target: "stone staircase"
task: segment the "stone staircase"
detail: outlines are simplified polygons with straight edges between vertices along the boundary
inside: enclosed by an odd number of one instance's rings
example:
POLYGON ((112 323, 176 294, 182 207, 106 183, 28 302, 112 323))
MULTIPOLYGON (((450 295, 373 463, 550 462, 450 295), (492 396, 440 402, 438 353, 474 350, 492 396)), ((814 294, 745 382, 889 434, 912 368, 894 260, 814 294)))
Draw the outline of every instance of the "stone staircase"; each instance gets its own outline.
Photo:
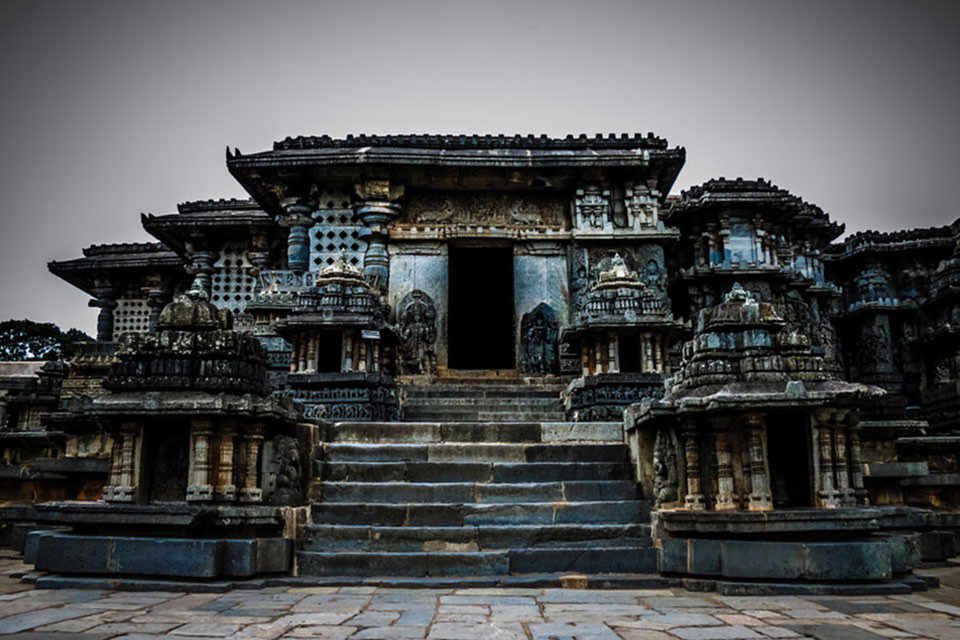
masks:
MULTIPOLYGON (((322 462, 321 499, 312 505, 312 523, 297 557, 300 576, 404 576, 414 578, 571 573, 656 573, 658 556, 651 544, 648 502, 638 499, 619 423, 579 423, 477 420, 456 422, 342 423, 332 424, 318 457, 322 462)), ((468 392, 440 388, 429 392, 446 393, 439 398, 468 398, 468 392)), ((499 400, 500 384, 485 388, 491 407, 499 400)))
POLYGON ((436 384, 406 385, 405 419, 409 421, 452 421, 465 420, 488 421, 564 421, 564 408, 559 395, 566 385, 562 382, 551 379, 525 382, 521 379, 481 379, 467 381, 448 379, 436 384))

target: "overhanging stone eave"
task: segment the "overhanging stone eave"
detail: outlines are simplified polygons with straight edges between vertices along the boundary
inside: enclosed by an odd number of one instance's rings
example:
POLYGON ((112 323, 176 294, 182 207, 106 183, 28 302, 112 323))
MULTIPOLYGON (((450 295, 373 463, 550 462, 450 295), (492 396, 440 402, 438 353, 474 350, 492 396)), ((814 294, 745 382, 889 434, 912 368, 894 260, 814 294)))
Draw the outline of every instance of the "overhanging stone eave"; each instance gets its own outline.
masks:
POLYGON ((61 261, 50 261, 47 265, 48 270, 54 275, 92 296, 96 297, 94 290, 94 280, 97 275, 106 272, 121 272, 125 271, 134 273, 147 269, 154 269, 175 271, 183 268, 183 259, 172 250, 166 250, 151 254, 138 254, 134 256, 126 257, 121 256, 106 259, 85 257, 61 261))
MULTIPOLYGON (((280 209, 276 196, 264 188, 261 182, 265 174, 284 172, 295 174, 309 173, 310 181, 315 182, 323 177, 319 175, 329 169, 336 172, 337 181, 349 186, 357 182, 365 175, 389 176, 394 180, 409 187, 421 186, 413 177, 405 174, 413 171, 481 169, 491 169, 517 171, 528 170, 636 172, 634 176, 620 175, 617 180, 657 180, 661 204, 665 201, 685 161, 685 150, 681 148, 665 150, 629 149, 557 151, 527 150, 485 150, 399 149, 380 147, 364 149, 324 149, 269 151, 249 155, 227 154, 227 169, 253 199, 270 215, 279 215, 280 209)), ((587 179, 583 176, 572 176, 573 182, 587 179)), ((432 187, 429 182, 422 186, 432 187)))

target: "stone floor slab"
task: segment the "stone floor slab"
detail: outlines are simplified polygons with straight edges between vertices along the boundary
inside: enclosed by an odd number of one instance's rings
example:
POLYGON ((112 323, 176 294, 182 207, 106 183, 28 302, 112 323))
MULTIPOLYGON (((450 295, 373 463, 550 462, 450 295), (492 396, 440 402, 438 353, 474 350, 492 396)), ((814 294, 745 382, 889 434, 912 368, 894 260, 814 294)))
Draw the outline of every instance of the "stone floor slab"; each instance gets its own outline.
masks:
POLYGON ((785 625, 785 627, 801 634, 817 640, 884 640, 882 636, 852 625, 821 624, 823 625, 785 625))
POLYGON ((534 640, 551 640, 555 638, 572 638, 578 640, 619 640, 617 634, 607 625, 600 623, 586 623, 582 624, 572 623, 547 623, 529 625, 530 632, 534 640))
POLYGON ((671 634, 675 635, 683 640, 740 640, 765 639, 765 636, 761 635, 751 628, 740 626, 721 626, 717 627, 681 627, 670 630, 671 634))
POLYGON ((364 629, 356 633, 352 638, 354 640, 399 640, 420 639, 425 637, 427 630, 427 626, 401 625, 383 627, 375 627, 364 629))
POLYGON ((33 629, 69 619, 90 615, 91 610, 69 607, 53 608, 41 609, 6 617, 0 619, 0 634, 13 634, 33 629))

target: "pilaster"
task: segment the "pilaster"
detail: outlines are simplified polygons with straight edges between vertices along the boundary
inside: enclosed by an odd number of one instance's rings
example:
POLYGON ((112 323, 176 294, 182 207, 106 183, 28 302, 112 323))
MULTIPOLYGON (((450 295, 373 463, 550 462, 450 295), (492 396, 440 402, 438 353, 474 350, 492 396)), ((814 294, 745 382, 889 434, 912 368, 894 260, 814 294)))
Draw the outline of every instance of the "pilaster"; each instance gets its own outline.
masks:
POLYGON ((681 436, 684 444, 686 485, 687 491, 684 500, 684 507, 690 510, 701 511, 706 509, 705 497, 702 492, 701 483, 701 474, 699 456, 699 435, 695 423, 689 422, 684 424, 681 436))
POLYGON ((773 509, 772 493, 770 487, 770 481, 769 464, 767 452, 767 436, 765 418, 762 414, 756 413, 744 415, 744 424, 749 445, 749 471, 751 487, 751 492, 749 496, 748 507, 749 511, 765 511, 773 509))
POLYGON ((738 500, 735 490, 731 444, 730 421, 725 417, 716 417, 711 419, 711 425, 713 429, 717 464, 717 494, 715 500, 715 509, 719 511, 734 510, 738 508, 738 500))
POLYGON ((191 425, 191 444, 189 472, 190 480, 187 489, 186 501, 191 502, 198 502, 209 501, 213 499, 214 490, 211 480, 210 440, 214 433, 210 420, 192 420, 191 425))
POLYGON ((236 427, 232 424, 227 423, 220 426, 218 437, 220 442, 218 448, 219 458, 217 473, 217 483, 215 489, 215 497, 216 501, 231 502, 236 499, 236 486, 234 480, 234 442, 236 434, 236 427))
POLYGON ((262 490, 259 483, 258 463, 261 446, 263 439, 263 425, 256 424, 245 428, 243 432, 243 442, 244 446, 243 457, 243 485, 239 494, 239 501, 245 503, 258 503, 262 501, 262 490))

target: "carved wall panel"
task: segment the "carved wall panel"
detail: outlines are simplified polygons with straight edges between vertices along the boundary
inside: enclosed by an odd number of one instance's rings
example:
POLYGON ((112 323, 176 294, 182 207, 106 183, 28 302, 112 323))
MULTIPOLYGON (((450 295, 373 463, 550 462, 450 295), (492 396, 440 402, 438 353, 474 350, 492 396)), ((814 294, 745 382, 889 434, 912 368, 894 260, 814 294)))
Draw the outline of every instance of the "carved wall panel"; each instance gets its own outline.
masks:
POLYGON ((403 221, 414 224, 437 225, 523 226, 544 226, 558 228, 567 228, 565 201, 557 197, 535 194, 479 193, 431 193, 411 194, 405 206, 403 221))
POLYGON ((523 315, 521 322, 521 345, 520 370, 526 373, 556 373, 558 369, 558 352, 557 348, 558 326, 555 312, 548 304, 541 303, 531 311, 523 315))
POLYGON ((431 297, 421 290, 413 290, 402 298, 397 308, 397 319, 400 341, 400 358, 401 372, 409 374, 437 374, 437 366, 436 342, 437 338, 437 309, 431 297))

